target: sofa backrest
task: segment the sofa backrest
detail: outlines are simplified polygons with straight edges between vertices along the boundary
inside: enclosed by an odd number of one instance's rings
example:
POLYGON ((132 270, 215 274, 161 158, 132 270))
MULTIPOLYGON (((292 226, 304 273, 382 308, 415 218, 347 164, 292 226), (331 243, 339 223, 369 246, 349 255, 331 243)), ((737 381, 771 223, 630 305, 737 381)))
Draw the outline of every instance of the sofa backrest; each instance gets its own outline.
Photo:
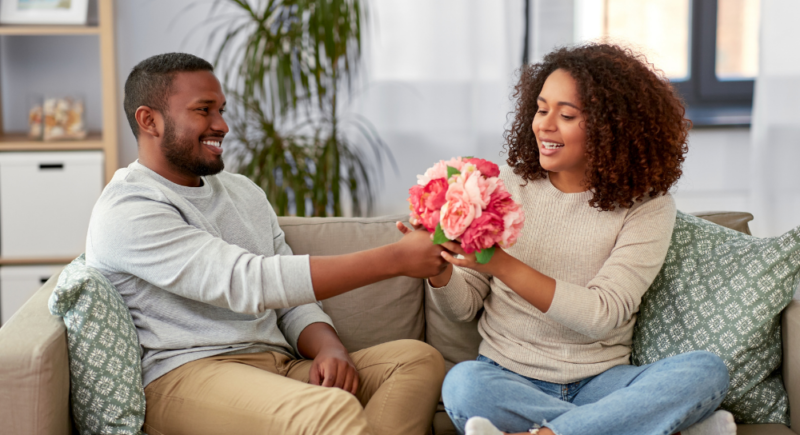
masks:
MULTIPOLYGON (((392 340, 405 339, 424 340, 425 331, 423 280, 406 277, 398 277, 374 284, 322 301, 323 309, 332 319, 343 344, 351 352, 392 340)), ((407 220, 407 216, 389 216, 374 218, 313 218, 279 217, 279 224, 285 234, 286 241, 297 256, 306 254, 316 256, 345 254, 385 245, 399 240, 403 235, 394 227, 397 220, 407 220)), ((363 268, 374 267, 364 263, 363 268)))
MULTIPOLYGON (((424 280, 405 277, 398 277, 363 287, 339 296, 322 301, 324 311, 330 315, 345 346, 351 352, 388 341, 400 339, 417 339, 426 341, 443 354, 448 369, 457 362, 476 358, 480 337, 477 331, 477 320, 467 323, 455 323, 448 320, 438 311, 424 290, 424 280)), ((326 255, 344 254, 380 246, 400 240, 402 234, 394 227, 397 220, 407 223, 408 215, 399 215, 374 218, 313 218, 279 217, 279 223, 285 234, 286 240, 295 254, 326 255)))

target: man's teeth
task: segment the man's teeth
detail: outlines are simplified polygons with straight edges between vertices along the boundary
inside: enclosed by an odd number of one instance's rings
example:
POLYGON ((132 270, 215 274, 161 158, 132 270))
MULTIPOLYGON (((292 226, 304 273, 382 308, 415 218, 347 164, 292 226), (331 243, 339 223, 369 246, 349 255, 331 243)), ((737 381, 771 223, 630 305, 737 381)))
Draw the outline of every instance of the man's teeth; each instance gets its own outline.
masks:
POLYGON ((201 142, 202 144, 214 146, 219 147, 221 147, 221 142, 217 141, 210 141, 206 140, 201 142))
POLYGON ((547 149, 555 149, 564 147, 564 144, 549 142, 544 142, 543 140, 542 145, 547 149))

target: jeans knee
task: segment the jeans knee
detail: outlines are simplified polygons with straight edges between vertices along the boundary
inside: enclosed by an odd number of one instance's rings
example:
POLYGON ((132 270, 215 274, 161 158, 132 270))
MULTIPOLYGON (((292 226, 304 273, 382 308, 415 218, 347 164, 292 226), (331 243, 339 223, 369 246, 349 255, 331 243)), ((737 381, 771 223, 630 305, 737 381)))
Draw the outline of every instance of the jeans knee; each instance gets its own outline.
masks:
POLYGON ((717 355, 711 352, 705 351, 695 351, 688 354, 691 355, 692 365, 696 367, 699 373, 707 384, 713 387, 715 391, 727 391, 730 381, 728 369, 723 360, 717 355))
POLYGON ((483 382, 481 370, 480 370, 485 363, 477 361, 466 361, 455 365, 447 374, 444 380, 442 391, 442 396, 445 406, 448 410, 463 415, 469 414, 471 409, 474 405, 482 403, 481 391, 487 391, 482 386, 483 382))

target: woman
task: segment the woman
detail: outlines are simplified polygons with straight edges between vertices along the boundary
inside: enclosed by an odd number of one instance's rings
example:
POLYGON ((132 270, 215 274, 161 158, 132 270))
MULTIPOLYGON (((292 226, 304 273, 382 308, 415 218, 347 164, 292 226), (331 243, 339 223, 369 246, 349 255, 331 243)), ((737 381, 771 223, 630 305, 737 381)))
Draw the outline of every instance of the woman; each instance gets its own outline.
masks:
POLYGON ((676 212, 674 201, 668 192, 680 177, 690 122, 684 118, 685 109, 664 76, 632 51, 608 44, 591 44, 553 51, 539 64, 524 67, 514 95, 517 99, 515 119, 506 136, 509 159, 500 176, 514 199, 522 205, 527 220, 516 245, 504 251, 498 248, 490 262, 483 266, 452 241, 443 246, 460 257, 442 253, 450 265, 443 273, 428 280, 435 303, 452 321, 470 321, 483 310, 478 327, 483 339, 478 360, 459 363, 447 375, 442 392, 446 409, 461 434, 477 435, 508 433, 571 434, 719 434, 736 433, 731 413, 716 410, 728 391, 728 372, 722 360, 708 352, 690 352, 641 367, 630 366, 632 332, 641 298, 660 270, 669 245, 676 212))

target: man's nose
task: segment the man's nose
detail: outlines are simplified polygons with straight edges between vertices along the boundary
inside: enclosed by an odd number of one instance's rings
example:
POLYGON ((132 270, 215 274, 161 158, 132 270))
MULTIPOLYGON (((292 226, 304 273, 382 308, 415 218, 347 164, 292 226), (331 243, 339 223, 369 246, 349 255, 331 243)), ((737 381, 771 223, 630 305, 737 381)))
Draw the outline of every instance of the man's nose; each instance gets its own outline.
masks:
POLYGON ((213 130, 222 132, 226 134, 229 132, 229 128, 227 124, 222 115, 223 114, 219 114, 214 117, 211 127, 213 130))

